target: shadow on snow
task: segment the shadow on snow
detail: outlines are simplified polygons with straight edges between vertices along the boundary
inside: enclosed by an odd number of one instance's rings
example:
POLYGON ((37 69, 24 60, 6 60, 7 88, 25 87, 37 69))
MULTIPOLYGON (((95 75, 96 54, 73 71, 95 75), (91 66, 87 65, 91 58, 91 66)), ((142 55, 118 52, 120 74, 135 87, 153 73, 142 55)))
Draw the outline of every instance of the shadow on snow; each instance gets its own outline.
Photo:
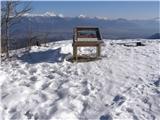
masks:
POLYGON ((42 63, 43 62, 53 63, 58 62, 62 62, 64 59, 68 54, 64 54, 60 52, 61 50, 61 48, 57 48, 59 49, 50 50, 46 51, 34 52, 22 55, 22 56, 17 59, 19 59, 24 62, 26 62, 30 64, 42 63))

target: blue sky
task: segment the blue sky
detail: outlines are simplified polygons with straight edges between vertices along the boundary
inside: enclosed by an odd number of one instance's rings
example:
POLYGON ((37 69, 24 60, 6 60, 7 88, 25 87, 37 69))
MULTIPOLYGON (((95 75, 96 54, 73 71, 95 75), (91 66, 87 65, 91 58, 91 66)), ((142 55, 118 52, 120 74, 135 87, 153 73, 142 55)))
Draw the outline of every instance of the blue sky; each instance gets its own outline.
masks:
POLYGON ((48 11, 52 11, 58 14, 61 13, 65 16, 78 16, 81 14, 83 14, 92 17, 96 16, 105 17, 112 19, 118 18, 135 19, 151 19, 159 16, 159 2, 157 1, 114 1, 90 1, 86 2, 86 1, 62 1, 32 1, 31 4, 33 9, 32 12, 35 13, 44 13, 48 11))

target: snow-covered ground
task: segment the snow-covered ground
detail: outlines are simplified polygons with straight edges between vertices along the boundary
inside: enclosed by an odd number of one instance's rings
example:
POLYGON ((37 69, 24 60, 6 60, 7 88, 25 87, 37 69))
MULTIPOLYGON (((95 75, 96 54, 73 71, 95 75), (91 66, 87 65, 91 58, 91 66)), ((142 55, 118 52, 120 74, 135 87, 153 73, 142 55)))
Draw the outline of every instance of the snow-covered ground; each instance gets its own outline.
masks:
MULTIPOLYGON (((48 47, 43 46, 39 47, 32 47, 30 54, 26 53, 22 53, 22 51, 13 51, 13 53, 20 52, 19 57, 9 61, 5 61, 1 63, 0 77, 1 95, 1 103, 0 107, 2 119, 6 120, 11 119, 24 120, 24 119, 47 120, 45 119, 60 120, 160 120, 160 44, 159 40, 152 41, 150 40, 141 40, 145 46, 134 46, 133 40, 106 40, 102 50, 102 58, 97 60, 86 62, 75 62, 73 63, 68 60, 72 53, 72 40, 50 43, 48 47), (122 43, 128 43, 125 47, 122 43)), ((79 50, 82 53, 94 53, 95 49, 83 48, 79 50)))

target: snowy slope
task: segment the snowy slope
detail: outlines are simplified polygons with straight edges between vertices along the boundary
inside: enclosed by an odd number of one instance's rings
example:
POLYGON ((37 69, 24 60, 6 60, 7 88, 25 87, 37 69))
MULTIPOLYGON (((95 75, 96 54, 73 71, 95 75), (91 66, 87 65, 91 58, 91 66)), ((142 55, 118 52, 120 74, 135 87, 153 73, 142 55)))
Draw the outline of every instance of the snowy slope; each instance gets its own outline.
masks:
MULTIPOLYGON (((73 63, 67 60, 71 56, 72 50, 72 41, 63 41, 49 44, 49 47, 32 47, 30 54, 24 53, 19 55, 19 56, 16 60, 2 62, 0 73, 1 96, 2 96, 0 109, 2 112, 2 119, 16 119, 20 120, 29 119, 37 119, 44 120, 48 119, 57 120, 57 119, 64 120, 136 120, 160 120, 160 75, 159 71, 160 67, 160 49, 160 43, 157 39, 156 41, 142 40, 145 46, 134 47, 133 40, 125 40, 127 41, 119 40, 106 40, 105 45, 102 49, 102 59, 93 61, 85 62, 73 63), (131 46, 125 46, 120 43, 126 43, 131 46)), ((83 48, 79 50, 82 53, 94 53, 95 49, 83 48)), ((20 51, 12 51, 14 53, 20 51)))

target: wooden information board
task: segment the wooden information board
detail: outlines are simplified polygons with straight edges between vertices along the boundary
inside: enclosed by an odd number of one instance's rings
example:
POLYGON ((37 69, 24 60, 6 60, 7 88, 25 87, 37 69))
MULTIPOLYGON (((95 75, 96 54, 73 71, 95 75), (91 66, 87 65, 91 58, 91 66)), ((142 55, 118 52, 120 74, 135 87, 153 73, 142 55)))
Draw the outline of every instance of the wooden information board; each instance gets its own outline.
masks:
POLYGON ((73 59, 76 60, 77 60, 78 56, 77 58, 77 47, 96 47, 97 49, 97 57, 101 56, 100 55, 101 45, 101 43, 103 43, 101 35, 98 27, 91 27, 82 26, 74 28, 73 44, 73 59))

